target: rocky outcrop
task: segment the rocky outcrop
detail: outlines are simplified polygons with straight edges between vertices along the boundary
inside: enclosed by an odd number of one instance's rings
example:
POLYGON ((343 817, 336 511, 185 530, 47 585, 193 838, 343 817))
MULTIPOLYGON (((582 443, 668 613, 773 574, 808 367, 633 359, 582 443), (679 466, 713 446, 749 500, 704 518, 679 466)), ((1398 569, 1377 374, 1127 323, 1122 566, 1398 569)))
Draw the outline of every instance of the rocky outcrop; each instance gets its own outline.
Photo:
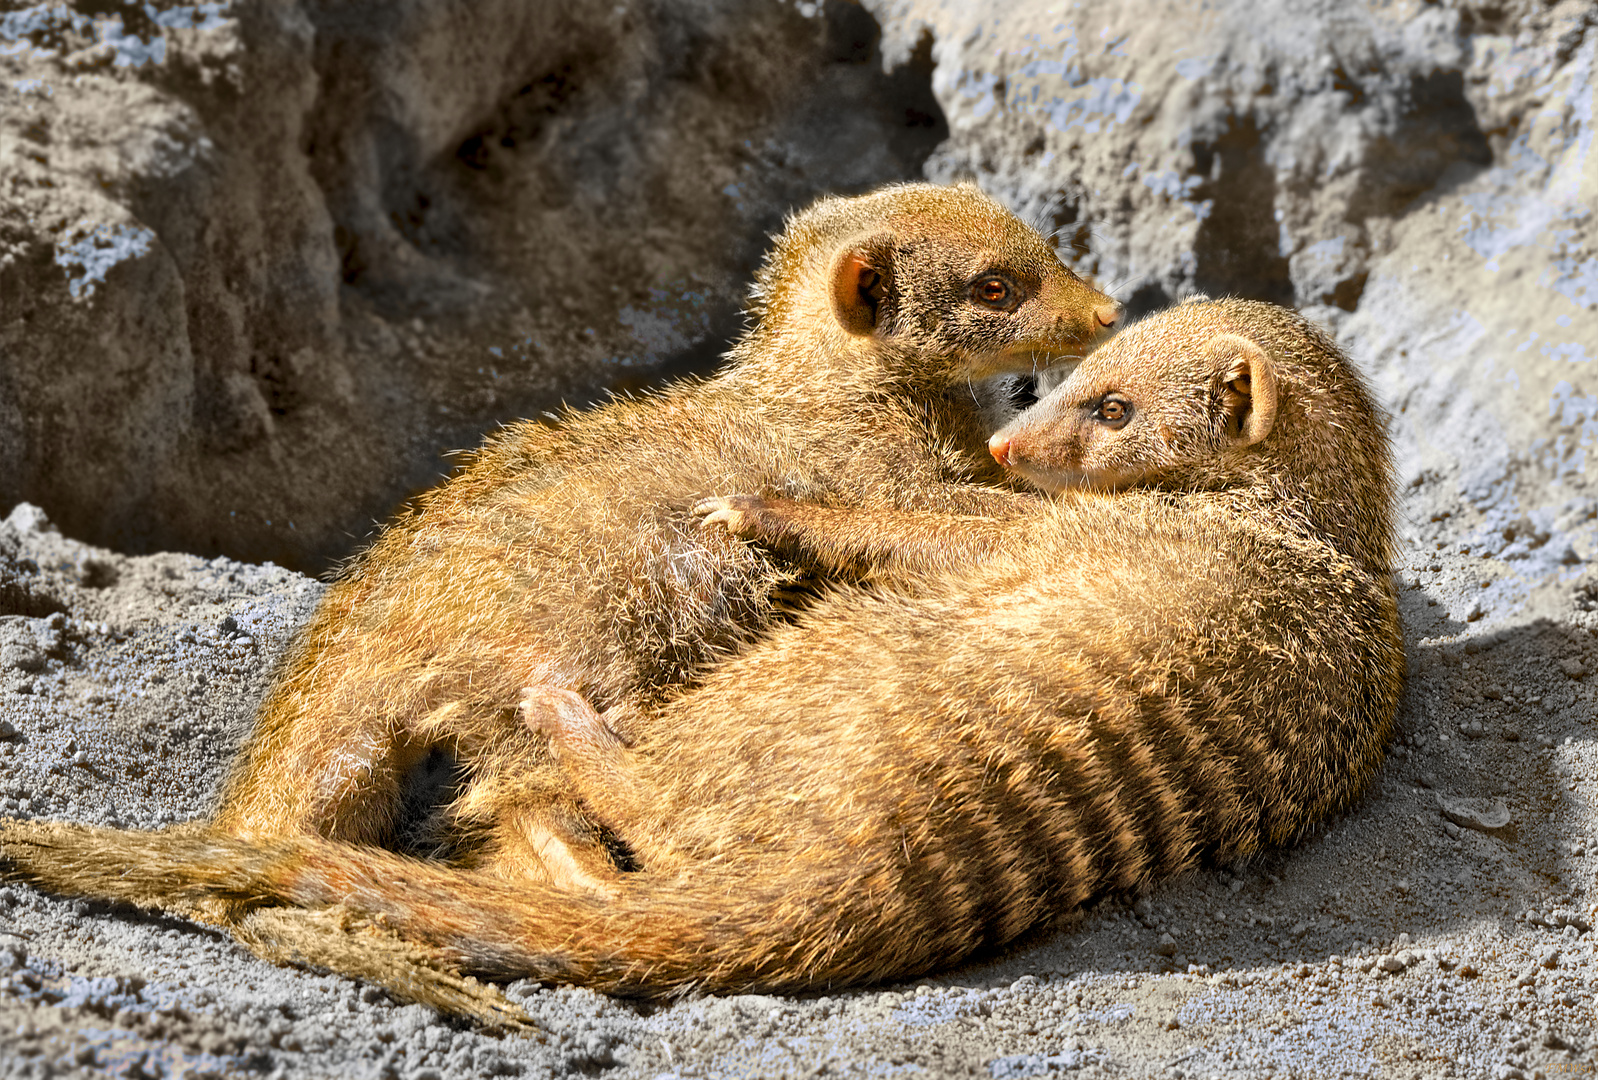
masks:
POLYGON ((1019 0, 994 14, 979 5, 893 0, 825 4, 733 3, 381 5, 254 0, 229 6, 34 6, 3 16, 0 148, 0 504, 33 499, 70 533, 132 552, 166 547, 316 568, 343 554, 405 494, 429 483, 493 424, 709 366, 738 323, 738 295, 781 212, 819 193, 913 175, 970 176, 1052 229, 1075 262, 1143 311, 1198 290, 1308 306, 1371 368, 1399 416, 1406 480, 1464 508, 1473 550, 1571 563, 1595 504, 1579 481, 1598 412, 1589 375, 1598 286, 1592 227, 1592 12, 1581 0, 1369 6, 1306 2, 1195 8, 1163 0, 1081 3, 1065 18, 1041 0, 1019 0))
POLYGON ((349 5, 288 0, 246 0, 237 4, 33 6, 0 17, 0 505, 37 501, 70 533, 127 550, 173 548, 316 568, 341 555, 402 497, 448 469, 443 452, 472 444, 494 424, 709 365, 738 325, 739 299, 769 231, 813 194, 913 176, 945 132, 922 53, 884 74, 872 20, 862 9, 710 0, 602 5, 531 3, 349 5))
POLYGON ((1057 228, 1085 266, 1143 310, 1196 291, 1257 297, 1305 307, 1371 372, 1393 412, 1417 540, 1525 568, 1522 584, 1491 591, 1487 600, 1512 604, 1557 570, 1567 575, 1594 552, 1598 491, 1587 485, 1587 454, 1598 428, 1598 351, 1598 154, 1593 151, 1598 15, 1581 0, 1378 5, 1301 2, 1200 5, 1153 0, 1077 3, 1066 17, 1041 0, 1020 0, 998 13, 973 5, 884 0, 870 5, 882 20, 890 57, 933 35, 934 85, 952 132, 927 165, 933 177, 969 176, 1057 228))

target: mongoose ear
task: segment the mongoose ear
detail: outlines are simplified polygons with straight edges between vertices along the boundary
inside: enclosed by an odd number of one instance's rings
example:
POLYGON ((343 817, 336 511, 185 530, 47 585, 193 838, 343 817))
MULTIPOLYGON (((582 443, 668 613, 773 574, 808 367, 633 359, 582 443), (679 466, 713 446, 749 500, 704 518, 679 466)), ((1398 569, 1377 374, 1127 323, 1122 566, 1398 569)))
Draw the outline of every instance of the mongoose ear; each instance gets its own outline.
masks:
POLYGON ((1213 360, 1228 435, 1240 446, 1254 445, 1264 439, 1272 428, 1277 407, 1278 392, 1273 363, 1267 353, 1254 341, 1236 334, 1222 334, 1211 339, 1206 346, 1206 354, 1213 360))
POLYGON ((893 279, 891 235, 881 234, 850 243, 840 251, 833 262, 831 279, 833 308, 839 322, 850 334, 861 335, 870 334, 880 326, 887 313, 885 302, 891 294, 893 279))

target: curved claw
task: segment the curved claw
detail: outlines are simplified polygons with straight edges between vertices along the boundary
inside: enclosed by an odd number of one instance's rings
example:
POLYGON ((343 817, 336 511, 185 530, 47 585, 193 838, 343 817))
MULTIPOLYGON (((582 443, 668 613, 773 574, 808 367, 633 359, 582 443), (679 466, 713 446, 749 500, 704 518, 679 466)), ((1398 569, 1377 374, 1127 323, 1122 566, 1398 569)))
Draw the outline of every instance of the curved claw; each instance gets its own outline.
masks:
POLYGON ((767 507, 767 503, 759 496, 743 494, 713 497, 698 500, 691 509, 692 513, 701 517, 701 527, 707 528, 718 524, 737 535, 744 521, 744 514, 767 507))

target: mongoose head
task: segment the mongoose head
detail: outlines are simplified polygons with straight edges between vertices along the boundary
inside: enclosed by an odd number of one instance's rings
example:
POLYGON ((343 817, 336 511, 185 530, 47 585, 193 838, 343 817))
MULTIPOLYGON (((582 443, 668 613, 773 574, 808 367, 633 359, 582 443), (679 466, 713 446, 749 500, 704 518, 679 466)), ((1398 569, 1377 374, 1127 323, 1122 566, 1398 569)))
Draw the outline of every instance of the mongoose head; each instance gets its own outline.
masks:
POLYGON ((1107 346, 1091 355, 1059 386, 993 436, 989 446, 996 459, 1044 489, 1054 491, 1075 487, 1110 490, 1179 482, 1195 466, 1207 474, 1216 458, 1244 451, 1270 435, 1278 398, 1274 366, 1265 351, 1247 337, 1209 327, 1176 340, 1168 333, 1155 335, 1163 321, 1158 316, 1133 326, 1117 347, 1107 346))
POLYGON ((1090 355, 1061 384, 993 436, 989 447, 995 458, 1044 490, 1151 487, 1180 491, 1235 491, 1255 505, 1292 518, 1370 565, 1386 567, 1391 559, 1393 498, 1390 453, 1383 423, 1358 373, 1319 329, 1289 310, 1253 301, 1223 300, 1183 304, 1139 322, 1090 355))
POLYGON ((1121 319, 1121 307, 1064 266, 1048 243, 1032 228, 973 186, 893 185, 861 197, 826 199, 790 220, 757 280, 752 309, 760 331, 781 336, 787 323, 810 333, 821 327, 837 349, 825 350, 869 369, 902 367, 904 375, 954 383, 1043 367, 1058 360, 1079 358, 1093 343, 1108 335, 1121 319))

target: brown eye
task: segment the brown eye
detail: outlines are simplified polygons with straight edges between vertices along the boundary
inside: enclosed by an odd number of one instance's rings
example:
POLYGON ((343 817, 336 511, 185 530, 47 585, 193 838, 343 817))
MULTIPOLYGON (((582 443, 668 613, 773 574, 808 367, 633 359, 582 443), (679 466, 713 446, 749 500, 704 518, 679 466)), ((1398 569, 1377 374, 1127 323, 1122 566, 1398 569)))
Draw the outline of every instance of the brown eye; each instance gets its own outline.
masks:
POLYGON ((1016 306, 1018 299, 1018 292, 1014 285, 1005 278, 998 275, 987 275, 976 280, 971 287, 972 296, 979 303, 998 310, 1009 310, 1016 306))
POLYGON ((1093 414, 1093 418, 1108 426, 1114 428, 1121 428, 1130 418, 1132 410, 1130 404, 1122 400, 1113 398, 1103 400, 1093 414))

